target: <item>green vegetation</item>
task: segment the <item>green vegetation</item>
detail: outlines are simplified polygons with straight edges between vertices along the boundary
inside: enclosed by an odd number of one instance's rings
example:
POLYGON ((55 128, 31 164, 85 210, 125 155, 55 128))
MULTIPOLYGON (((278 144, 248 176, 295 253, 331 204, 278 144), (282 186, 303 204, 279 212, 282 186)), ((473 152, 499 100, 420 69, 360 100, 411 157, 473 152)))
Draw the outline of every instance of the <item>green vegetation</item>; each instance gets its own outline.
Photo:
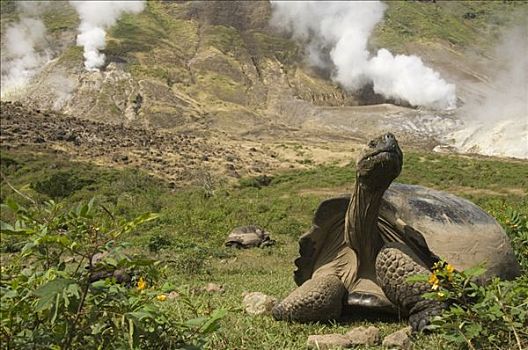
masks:
POLYGON ((258 54, 263 57, 274 57, 286 64, 293 64, 297 62, 301 59, 300 50, 298 46, 292 41, 276 36, 272 36, 268 34, 254 31, 256 32, 251 32, 252 38, 256 45, 258 54))
MULTIPOLYGON (((70 187, 73 191, 61 199, 61 207, 72 207, 95 196, 95 202, 116 217, 122 217, 129 221, 146 212, 156 212, 159 219, 146 223, 126 235, 125 252, 160 261, 158 268, 150 270, 145 276, 156 292, 164 291, 154 276, 159 273, 183 299, 166 300, 159 305, 161 312, 169 310, 183 320, 203 315, 213 315, 214 309, 228 310, 216 332, 206 335, 207 348, 222 349, 303 349, 308 334, 344 333, 352 326, 371 324, 380 327, 383 336, 401 328, 405 321, 367 320, 360 318, 341 323, 303 325, 279 323, 266 316, 249 316, 241 309, 242 293, 246 291, 258 291, 281 298, 294 288, 292 273, 298 236, 309 228, 313 212, 321 199, 328 198, 320 193, 347 193, 355 178, 353 163, 345 167, 321 166, 309 170, 280 173, 268 178, 241 179, 237 186, 215 184, 214 188, 193 186, 173 192, 165 182, 133 169, 115 170, 84 163, 72 162, 52 154, 33 155, 14 151, 2 151, 2 172, 12 187, 42 203, 49 199, 50 192, 37 184, 48 183, 51 188, 63 188, 51 182, 67 183, 78 178, 82 185, 70 187), (233 226, 258 224, 269 230, 278 242, 273 248, 237 251, 223 247, 223 240, 233 226), (209 282, 224 285, 225 293, 204 293, 199 290, 209 282), (90 183, 82 183, 82 179, 92 179, 90 183)), ((404 169, 400 182, 424 185, 453 192, 472 200, 497 217, 515 243, 514 248, 526 274, 528 270, 527 231, 518 229, 527 223, 528 209, 526 194, 528 171, 525 162, 407 152, 404 169)), ((17 236, 3 234, 1 243, 2 263, 16 260, 24 246, 17 236)), ((459 349, 451 338, 438 335, 420 336, 413 340, 418 348, 459 349)), ((2 185, 2 202, 14 199, 26 206, 30 205, 27 199, 17 194, 3 180, 2 185)), ((2 220, 13 225, 15 217, 12 212, 2 209, 2 220)), ((121 293, 131 293, 135 297, 144 298, 133 291, 110 284, 121 293)), ((488 292, 502 290, 506 285, 494 284, 488 292)), ((26 285, 29 290, 35 290, 44 280, 40 284, 26 285)), ((129 310, 127 305, 119 304, 120 310, 129 310)), ((56 309, 52 307, 47 315, 52 316, 56 309)), ((115 243, 124 244, 124 239, 118 238, 115 243)), ((510 294, 512 306, 516 297, 510 294)), ((123 332, 119 339, 127 340, 123 332)), ((64 305, 60 304, 59 310, 64 310, 64 305)))
POLYGON ((221 51, 225 54, 236 54, 236 50, 245 50, 244 41, 241 39, 239 31, 232 27, 220 25, 206 26, 203 33, 204 37, 204 40, 203 44, 205 47, 209 46, 213 46, 221 51))
POLYGON ((82 64, 83 60, 83 48, 80 46, 71 46, 66 49, 59 58, 59 62, 63 65, 69 65, 82 64))
POLYGON ((385 21, 378 26, 374 34, 376 46, 399 50, 409 43, 444 41, 459 47, 474 47, 487 48, 491 46, 506 26, 518 20, 522 20, 526 16, 528 9, 525 2, 507 1, 439 1, 435 3, 429 2, 405 1, 388 1, 385 16, 385 21))
MULTIPOLYGON (((35 343, 44 348, 68 349, 86 346, 93 348, 181 348, 201 348, 207 343, 206 336, 218 327, 218 321, 226 314, 223 310, 213 311, 209 315, 188 319, 182 318, 182 311, 174 313, 172 308, 163 306, 173 288, 169 283, 159 286, 160 269, 154 261, 137 256, 131 257, 121 253, 126 246, 120 239, 143 224, 156 218, 153 214, 144 214, 130 221, 120 220, 103 207, 95 209, 93 200, 74 209, 64 211, 62 207, 52 201, 34 205, 27 209, 9 199, 2 207, 2 211, 8 211, 15 216, 13 226, 2 221, 1 232, 3 236, 18 237, 23 246, 19 253, 11 255, 2 265, 1 298, 1 344, 7 348, 26 348, 35 343)), ((177 308, 181 310, 189 309, 182 297, 177 308)))
MULTIPOLYGON (((478 266, 459 272, 446 262, 440 261, 433 268, 433 272, 429 275, 409 277, 409 282, 426 282, 431 284, 432 290, 426 297, 449 305, 448 309, 441 315, 435 318, 428 328, 449 342, 457 345, 461 348, 478 349, 505 348, 522 350, 528 339, 528 334, 526 327, 528 318, 528 275, 524 275, 513 281, 503 281, 495 277, 485 288, 474 282, 486 269, 478 266)), ((516 226, 516 236, 526 235, 528 231, 528 222, 525 218, 521 225, 516 226)))
POLYGON ((79 19, 77 13, 74 8, 70 6, 64 2, 57 2, 52 4, 52 6, 44 12, 42 18, 47 31, 53 33, 69 30, 74 30, 78 27, 79 23, 79 19))
POLYGON ((48 196, 49 197, 55 199, 60 199, 68 196, 88 185, 94 182, 92 179, 84 178, 80 178, 71 172, 57 172, 45 179, 31 184, 32 188, 38 192, 48 196))
MULTIPOLYGON (((36 3, 33 5, 38 6, 40 12, 39 17, 43 22, 46 28, 47 33, 53 35, 65 31, 71 31, 77 28, 79 21, 76 11, 66 1, 55 1, 44 4, 38 4, 36 3)), ((0 6, 2 29, 3 31, 6 24, 12 23, 21 17, 16 5, 17 1, 13 0, 0 0, 0 6)))

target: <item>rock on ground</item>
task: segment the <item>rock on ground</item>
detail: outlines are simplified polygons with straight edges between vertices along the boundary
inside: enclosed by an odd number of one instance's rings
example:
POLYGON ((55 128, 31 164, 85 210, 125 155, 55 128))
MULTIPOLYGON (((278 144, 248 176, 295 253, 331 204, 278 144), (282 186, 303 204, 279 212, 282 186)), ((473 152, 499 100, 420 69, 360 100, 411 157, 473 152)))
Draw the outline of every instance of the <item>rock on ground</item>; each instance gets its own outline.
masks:
POLYGON ((264 294, 259 292, 252 292, 244 295, 243 304, 244 309, 248 314, 257 315, 267 315, 271 314, 271 310, 277 303, 277 299, 264 294))
POLYGON ((307 342, 307 347, 310 349, 324 350, 349 348, 353 346, 353 344, 347 336, 338 334, 328 334, 326 335, 309 335, 307 342))
POLYGON ((392 349, 402 349, 406 350, 411 348, 411 342, 410 337, 411 331, 411 327, 406 327, 389 335, 384 338, 382 345, 384 347, 392 349))
POLYGON ((362 326, 351 329, 346 335, 353 345, 367 345, 371 346, 379 344, 381 340, 379 328, 373 326, 365 327, 362 326))
POLYGON ((203 289, 205 292, 210 293, 223 293, 224 291, 224 287, 221 285, 214 283, 208 283, 203 289))

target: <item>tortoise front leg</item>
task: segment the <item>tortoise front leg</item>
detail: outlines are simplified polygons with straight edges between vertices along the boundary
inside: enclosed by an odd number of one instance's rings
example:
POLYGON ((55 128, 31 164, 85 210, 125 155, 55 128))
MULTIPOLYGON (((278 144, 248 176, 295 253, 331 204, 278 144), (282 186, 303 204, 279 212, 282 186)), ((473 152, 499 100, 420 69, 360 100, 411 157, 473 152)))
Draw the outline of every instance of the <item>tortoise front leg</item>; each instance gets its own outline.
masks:
POLYGON ((401 243, 389 243, 382 248, 376 259, 376 273, 378 282, 386 296, 396 305, 404 315, 409 317, 409 322, 414 331, 422 331, 430 321, 431 317, 440 313, 445 308, 445 304, 438 301, 426 299, 422 297, 423 294, 431 291, 431 287, 428 283, 422 282, 409 283, 407 280, 408 277, 419 274, 429 274, 430 270, 426 266, 413 252, 409 247, 401 243))
POLYGON ((336 275, 328 275, 309 279, 273 308, 272 313, 276 320, 281 320, 301 322, 308 322, 325 321, 339 318, 341 314, 343 305, 343 298, 346 292, 343 282, 336 275))

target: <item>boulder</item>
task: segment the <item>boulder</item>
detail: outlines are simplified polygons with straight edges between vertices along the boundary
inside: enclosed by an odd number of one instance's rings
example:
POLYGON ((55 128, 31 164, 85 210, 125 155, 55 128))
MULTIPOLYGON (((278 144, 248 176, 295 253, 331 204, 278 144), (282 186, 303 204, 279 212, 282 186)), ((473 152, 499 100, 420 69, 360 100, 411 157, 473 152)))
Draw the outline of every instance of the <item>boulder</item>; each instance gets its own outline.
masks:
POLYGON ((327 334, 325 335, 309 335, 307 342, 307 347, 310 349, 324 350, 335 349, 342 349, 351 348, 353 345, 349 338, 347 336, 338 334, 327 334))
POLYGON ((383 341, 382 346, 390 349, 402 349, 406 350, 411 348, 411 341, 410 337, 411 331, 411 327, 406 327, 389 335, 385 337, 383 341))
POLYGON ((378 328, 373 326, 365 327, 361 326, 352 329, 345 334, 353 345, 364 345, 373 346, 379 344, 381 341, 380 332, 378 328))
POLYGON ((243 305, 244 309, 248 314, 255 315, 270 315, 272 309, 276 304, 278 300, 265 294, 258 292, 252 292, 250 293, 245 293, 243 301, 243 305))

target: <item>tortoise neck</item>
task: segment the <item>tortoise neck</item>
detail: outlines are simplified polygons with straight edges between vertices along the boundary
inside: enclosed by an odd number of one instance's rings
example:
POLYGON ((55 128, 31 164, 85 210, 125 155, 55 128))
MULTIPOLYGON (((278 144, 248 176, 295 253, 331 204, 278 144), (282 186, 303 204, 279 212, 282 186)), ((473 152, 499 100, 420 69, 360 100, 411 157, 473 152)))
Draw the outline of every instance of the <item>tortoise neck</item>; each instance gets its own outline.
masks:
POLYGON ((355 189, 350 202, 346 219, 348 221, 346 227, 346 235, 345 239, 350 247, 356 251, 360 268, 359 272, 369 272, 371 268, 374 269, 375 261, 377 255, 383 244, 383 241, 377 226, 378 215, 381 202, 384 193, 388 187, 374 188, 368 187, 356 179, 355 189))

